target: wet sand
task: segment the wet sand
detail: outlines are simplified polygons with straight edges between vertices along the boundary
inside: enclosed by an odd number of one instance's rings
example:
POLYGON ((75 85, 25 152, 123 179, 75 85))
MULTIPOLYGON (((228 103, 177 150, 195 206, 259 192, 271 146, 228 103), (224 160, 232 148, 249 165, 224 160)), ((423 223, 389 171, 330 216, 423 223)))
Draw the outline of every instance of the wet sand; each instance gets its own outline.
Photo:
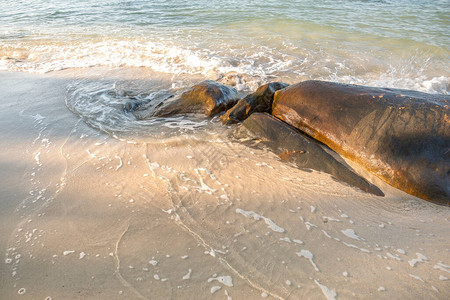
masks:
MULTIPOLYGON (((403 193, 374 178, 370 178, 387 196, 381 197, 368 194, 336 181, 327 174, 294 168, 281 162, 275 155, 267 151, 248 148, 229 137, 232 128, 223 127, 218 120, 207 121, 204 130, 192 131, 179 126, 179 133, 157 138, 139 135, 105 133, 66 108, 67 87, 88 77, 91 81, 119 78, 138 80, 145 84, 146 75, 136 70, 98 70, 63 72, 40 75, 5 72, 0 73, 0 122, 1 126, 0 183, 0 253, 4 260, 0 267, 1 299, 160 299, 258 299, 264 297, 291 299, 448 299, 450 271, 450 210, 403 193)), ((171 129, 161 125, 158 130, 163 131, 171 129)), ((162 76, 158 84, 165 85, 162 76)))

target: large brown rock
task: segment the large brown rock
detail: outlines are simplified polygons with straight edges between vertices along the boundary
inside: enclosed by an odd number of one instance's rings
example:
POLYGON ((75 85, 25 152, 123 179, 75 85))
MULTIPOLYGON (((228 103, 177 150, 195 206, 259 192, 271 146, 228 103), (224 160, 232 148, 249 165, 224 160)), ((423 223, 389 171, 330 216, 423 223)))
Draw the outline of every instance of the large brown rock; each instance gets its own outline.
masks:
POLYGON ((330 155, 313 139, 303 134, 296 129, 270 115, 262 113, 254 113, 235 129, 233 133, 235 137, 241 140, 252 141, 256 141, 259 146, 267 147, 278 155, 283 160, 293 163, 298 167, 303 168, 312 169, 330 174, 335 178, 350 185, 355 186, 364 191, 380 196, 384 195, 381 190, 353 172, 330 155))
POLYGON ((233 88, 211 80, 207 80, 196 85, 179 96, 164 102, 154 110, 153 116, 167 116, 190 113, 201 113, 209 116, 213 116, 222 111, 226 110, 235 104, 238 99, 238 92, 233 88))
POLYGON ((273 115, 324 143, 337 152, 359 163, 390 184, 406 192, 424 199, 450 205, 450 95, 431 95, 414 91, 360 86, 318 81, 306 81, 276 92, 273 104, 273 115))
POLYGON ((266 112, 270 113, 271 111, 274 93, 278 90, 285 88, 290 85, 284 83, 278 82, 273 82, 261 86, 253 93, 248 95, 244 98, 238 101, 238 103, 227 111, 224 115, 221 116, 221 119, 224 124, 231 124, 243 121, 251 114, 254 112, 266 112))

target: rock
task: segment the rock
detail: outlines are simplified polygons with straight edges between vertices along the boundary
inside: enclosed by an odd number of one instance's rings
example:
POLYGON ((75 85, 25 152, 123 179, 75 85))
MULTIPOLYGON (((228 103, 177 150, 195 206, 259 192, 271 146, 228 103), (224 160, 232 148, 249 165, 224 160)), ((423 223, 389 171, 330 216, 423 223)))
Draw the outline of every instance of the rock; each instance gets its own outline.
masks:
POLYGON ((266 147, 277 154, 281 159, 292 163, 301 168, 312 169, 330 174, 341 181, 356 187, 364 191, 380 196, 384 196, 381 190, 350 170, 330 155, 313 139, 303 134, 296 129, 270 115, 262 113, 254 113, 241 124, 233 133, 236 138, 240 139, 257 141, 259 145, 266 147))
POLYGON ((150 101, 148 100, 141 100, 133 98, 132 98, 123 105, 123 108, 124 112, 130 113, 134 113, 133 112, 141 109, 141 108, 146 106, 150 101))
POLYGON ((234 88, 221 84, 211 80, 207 80, 196 85, 187 91, 172 100, 163 103, 155 109, 153 116, 169 116, 178 114, 195 113, 202 113, 208 116, 213 116, 220 112, 229 108, 235 104, 238 99, 238 93, 234 88))
POLYGON ((248 95, 244 98, 238 101, 238 103, 221 116, 221 119, 224 124, 230 124, 240 122, 244 120, 251 114, 254 112, 266 112, 270 113, 274 94, 278 90, 282 89, 290 85, 284 83, 278 82, 271 82, 273 83, 266 84, 260 87, 253 93, 248 95))
POLYGON ((306 81, 276 92, 273 104, 273 115, 322 142, 337 152, 357 162, 390 184, 406 192, 424 199, 450 205, 450 95, 432 95, 414 91, 360 86, 317 81, 306 81))
POLYGON ((163 90, 153 94, 152 93, 151 97, 141 98, 134 97, 130 97, 128 101, 123 105, 123 111, 126 113, 130 113, 134 115, 138 120, 143 120, 154 116, 155 109, 171 99, 176 96, 167 91, 163 90))

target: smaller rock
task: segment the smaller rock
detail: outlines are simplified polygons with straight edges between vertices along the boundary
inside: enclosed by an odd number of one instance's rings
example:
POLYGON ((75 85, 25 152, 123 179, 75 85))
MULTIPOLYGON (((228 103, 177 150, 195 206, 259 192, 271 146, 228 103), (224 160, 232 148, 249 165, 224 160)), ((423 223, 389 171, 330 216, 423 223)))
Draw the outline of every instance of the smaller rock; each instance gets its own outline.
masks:
POLYGON ((231 124, 243 121, 251 114, 254 112, 264 112, 271 113, 271 108, 273 100, 274 94, 277 90, 282 89, 290 85, 284 83, 278 82, 272 82, 259 87, 254 93, 248 95, 242 99, 234 106, 221 116, 221 119, 224 124, 231 124))
POLYGON ((238 92, 233 88, 211 80, 208 80, 193 86, 192 88, 170 101, 164 102, 158 107, 155 109, 154 116, 169 116, 178 114, 195 113, 202 113, 208 116, 213 116, 220 112, 229 108, 235 104, 238 99, 238 92))

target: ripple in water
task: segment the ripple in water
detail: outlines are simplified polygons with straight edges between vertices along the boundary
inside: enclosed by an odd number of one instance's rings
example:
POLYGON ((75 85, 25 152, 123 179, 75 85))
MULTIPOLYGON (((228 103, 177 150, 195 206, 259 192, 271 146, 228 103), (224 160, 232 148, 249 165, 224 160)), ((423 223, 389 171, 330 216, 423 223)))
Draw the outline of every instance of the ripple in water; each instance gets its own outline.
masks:
POLYGON ((68 85, 65 102, 68 108, 83 119, 89 126, 112 135, 130 138, 139 138, 148 137, 152 138, 170 137, 176 135, 204 131, 204 127, 210 122, 205 117, 196 115, 168 117, 147 117, 150 111, 165 100, 178 94, 182 91, 169 88, 163 84, 150 82, 150 86, 140 90, 132 89, 133 82, 121 81, 107 81, 77 80, 68 85))

